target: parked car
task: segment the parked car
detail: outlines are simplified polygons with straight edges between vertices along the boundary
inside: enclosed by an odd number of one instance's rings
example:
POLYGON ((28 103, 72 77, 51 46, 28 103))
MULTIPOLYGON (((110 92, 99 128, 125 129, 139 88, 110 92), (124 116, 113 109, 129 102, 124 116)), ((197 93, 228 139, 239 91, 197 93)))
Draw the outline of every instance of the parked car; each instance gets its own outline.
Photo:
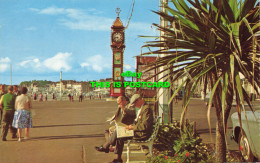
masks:
POLYGON ((231 120, 233 125, 233 129, 231 138, 235 140, 238 144, 239 150, 243 157, 245 161, 247 161, 251 162, 257 160, 255 159, 260 159, 260 110, 255 110, 257 111, 246 111, 246 114, 247 120, 246 120, 244 112, 241 113, 241 117, 242 129, 241 129, 238 116, 238 113, 236 112, 231 115, 231 120))

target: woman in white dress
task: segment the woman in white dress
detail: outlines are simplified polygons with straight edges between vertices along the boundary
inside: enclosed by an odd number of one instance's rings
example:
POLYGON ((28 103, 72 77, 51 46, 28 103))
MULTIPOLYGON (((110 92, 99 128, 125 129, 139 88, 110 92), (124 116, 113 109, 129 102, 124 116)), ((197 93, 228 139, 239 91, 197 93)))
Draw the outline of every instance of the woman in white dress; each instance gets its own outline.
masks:
POLYGON ((18 141, 21 141, 22 139, 21 137, 22 133, 22 129, 25 128, 25 135, 24 139, 28 139, 29 137, 29 128, 32 128, 32 123, 31 112, 30 112, 32 105, 30 97, 26 95, 27 91, 27 89, 26 87, 22 87, 21 90, 22 95, 17 96, 15 103, 15 112, 12 126, 18 129, 18 133, 19 137, 18 141))

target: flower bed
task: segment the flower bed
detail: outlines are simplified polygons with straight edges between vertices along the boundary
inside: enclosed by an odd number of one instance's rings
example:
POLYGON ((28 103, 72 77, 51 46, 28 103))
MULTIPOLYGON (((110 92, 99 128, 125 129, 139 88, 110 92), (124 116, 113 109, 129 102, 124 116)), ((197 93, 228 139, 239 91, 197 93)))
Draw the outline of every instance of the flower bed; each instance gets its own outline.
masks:
MULTIPOLYGON (((177 121, 173 123, 168 125, 161 125, 154 145, 154 152, 153 150, 154 156, 152 157, 147 157, 147 162, 149 163, 153 162, 154 163, 166 163, 175 162, 179 163, 188 162, 215 162, 214 154, 215 155, 214 145, 204 144, 199 136, 194 129, 194 123, 189 123, 188 120, 182 130, 180 129, 180 125, 177 121)), ((238 162, 241 160, 239 156, 230 152, 227 156, 227 162, 238 162)))

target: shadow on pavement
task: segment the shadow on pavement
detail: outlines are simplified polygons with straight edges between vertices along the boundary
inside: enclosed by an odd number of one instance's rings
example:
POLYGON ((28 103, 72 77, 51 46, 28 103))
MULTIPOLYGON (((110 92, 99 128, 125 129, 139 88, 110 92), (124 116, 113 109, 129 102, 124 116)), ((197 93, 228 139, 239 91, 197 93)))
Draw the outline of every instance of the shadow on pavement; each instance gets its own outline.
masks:
POLYGON ((87 138, 100 137, 104 137, 104 136, 103 132, 102 134, 98 134, 84 135, 73 135, 57 136, 52 136, 36 137, 32 137, 28 140, 38 141, 36 140, 49 140, 64 139, 72 139, 87 138))
MULTIPOLYGON (((200 134, 206 133, 210 133, 210 129, 197 129, 197 133, 200 134)), ((213 133, 216 133, 216 128, 211 128, 211 132, 213 133)))
POLYGON ((73 124, 59 125, 53 125, 39 126, 33 126, 33 128, 37 128, 50 127, 58 127, 71 126, 79 126, 92 125, 103 125, 106 123, 101 123, 99 124, 73 124))
MULTIPOLYGON (((198 134, 205 134, 210 133, 210 129, 209 128, 207 129, 198 129, 196 130, 198 134)), ((211 128, 211 132, 214 133, 216 133, 216 128, 211 128)), ((228 131, 232 129, 232 127, 227 127, 228 131)))

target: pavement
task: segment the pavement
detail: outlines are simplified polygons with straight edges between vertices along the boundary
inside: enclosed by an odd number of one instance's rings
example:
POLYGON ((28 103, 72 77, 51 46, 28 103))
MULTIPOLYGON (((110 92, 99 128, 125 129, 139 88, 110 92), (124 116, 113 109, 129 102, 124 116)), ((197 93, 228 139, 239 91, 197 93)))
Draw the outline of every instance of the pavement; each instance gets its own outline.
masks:
POLYGON ((33 102, 33 127, 30 131, 30 139, 19 142, 15 139, 11 139, 9 132, 6 142, 0 142, 0 163, 55 163, 83 163, 83 157, 89 162, 97 163, 100 162, 110 162, 115 156, 112 154, 104 154, 95 151, 94 146, 101 145, 104 141, 104 131, 109 125, 103 121, 114 113, 116 106, 116 102, 107 102, 104 100, 92 100, 90 101, 84 101, 81 103, 75 101, 73 102, 63 101, 33 102))
MULTIPOLYGON (((93 147, 103 144, 105 140, 104 135, 104 131, 110 126, 105 120, 111 117, 114 113, 117 106, 116 102, 103 100, 84 100, 83 102, 55 101, 42 102, 34 101, 33 104, 33 127, 30 131, 30 139, 19 142, 15 139, 12 139, 9 132, 6 142, 0 141, 0 163, 81 163, 103 163, 112 161, 117 156, 112 153, 104 154, 106 153, 97 152, 93 147)), ((213 135, 213 142, 211 142, 207 123, 206 114, 207 110, 202 101, 203 100, 195 99, 191 101, 188 113, 188 119, 197 121, 197 130, 203 139, 203 142, 210 143, 214 143, 214 134, 216 118, 212 110, 211 119, 213 135)), ((146 158, 145 154, 136 149, 130 160, 135 160, 132 162, 142 162, 146 158)), ((181 111, 181 102, 173 106, 174 118, 179 119, 181 111)), ((231 150, 237 151, 237 145, 233 142, 228 142, 230 151, 231 150)), ((126 161, 126 155, 123 153, 123 160, 126 161)), ((229 121, 229 129, 231 124, 229 121)))

